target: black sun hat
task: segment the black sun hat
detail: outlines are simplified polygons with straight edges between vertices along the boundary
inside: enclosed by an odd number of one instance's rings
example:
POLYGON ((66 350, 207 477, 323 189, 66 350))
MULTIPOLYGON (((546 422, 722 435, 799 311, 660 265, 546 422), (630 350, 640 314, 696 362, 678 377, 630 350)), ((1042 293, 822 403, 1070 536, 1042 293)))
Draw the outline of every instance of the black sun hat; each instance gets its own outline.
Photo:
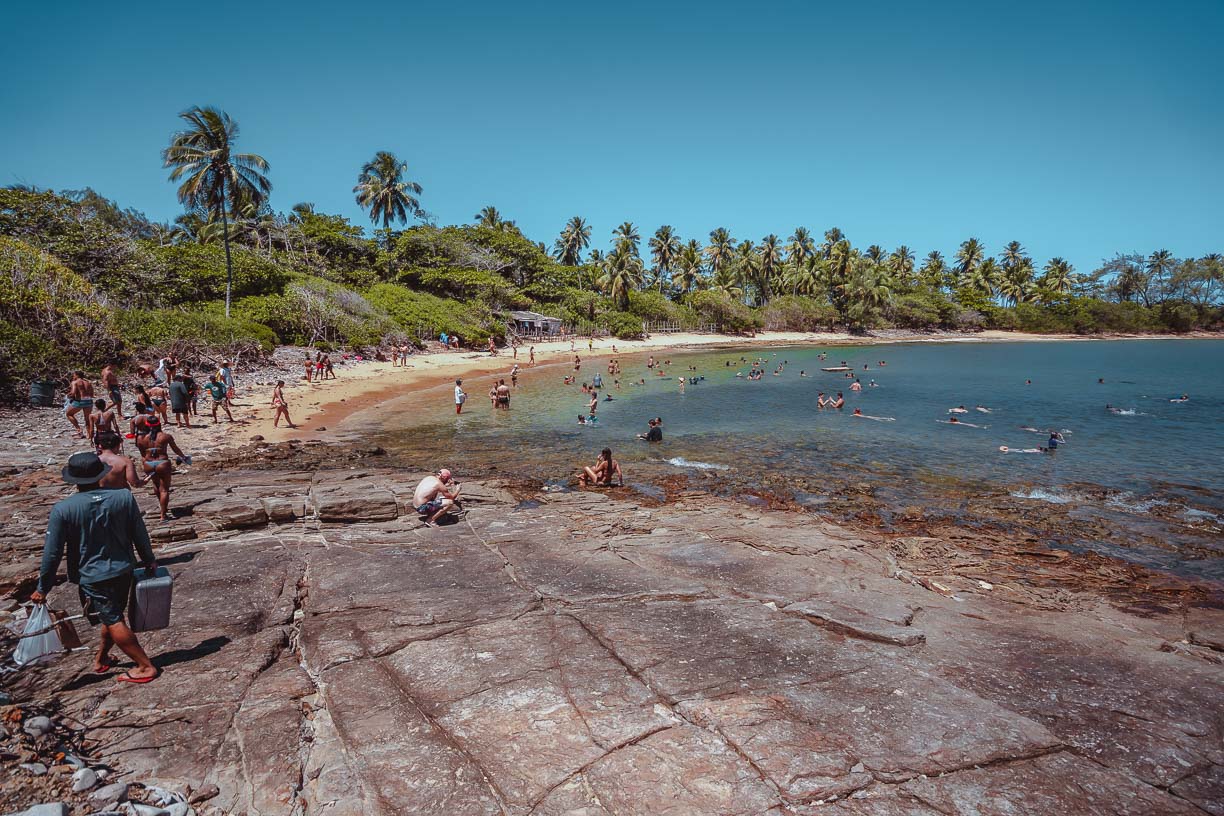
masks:
POLYGON ((73 454, 61 472, 62 480, 70 484, 90 484, 98 482, 111 471, 111 466, 102 461, 96 454, 87 452, 73 454))

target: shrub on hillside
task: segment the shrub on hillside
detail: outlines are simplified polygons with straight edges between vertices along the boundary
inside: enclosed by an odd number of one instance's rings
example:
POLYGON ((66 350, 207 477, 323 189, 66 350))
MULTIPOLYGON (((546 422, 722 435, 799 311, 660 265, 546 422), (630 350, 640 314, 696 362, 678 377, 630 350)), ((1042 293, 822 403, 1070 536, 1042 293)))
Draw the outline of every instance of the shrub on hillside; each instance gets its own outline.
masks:
POLYGON ((47 254, 21 241, 0 236, 0 339, 0 388, 11 393, 17 381, 49 374, 62 375, 66 369, 99 365, 120 356, 123 344, 109 312, 89 282, 47 254))
MULTIPOLYGON (((195 244, 178 244, 154 247, 152 251, 163 277, 157 288, 163 302, 169 306, 224 298, 227 272, 224 249, 220 246, 195 244)), ((288 270, 269 259, 250 250, 231 246, 233 268, 233 298, 280 292, 289 280, 288 270)))
POLYGON ((644 335, 643 321, 633 314, 622 312, 608 312, 601 318, 611 334, 616 338, 626 340, 641 339, 644 335))
POLYGON ((121 312, 118 319, 122 332, 132 350, 137 356, 156 357, 172 352, 190 362, 209 361, 246 354, 266 355, 273 351, 277 343, 276 335, 270 328, 250 320, 236 317, 225 318, 218 307, 214 309, 197 309, 189 311, 177 309, 131 310, 121 312))
POLYGON ((759 316, 765 328, 770 330, 811 332, 831 329, 838 321, 838 314, 831 304, 806 297, 787 295, 775 298, 759 311, 759 316))
POLYGON ((710 290, 688 294, 685 299, 685 305, 694 311, 702 323, 713 323, 722 333, 740 333, 754 330, 761 327, 760 318, 740 302, 721 292, 710 290))
POLYGON ((698 321, 697 315, 689 308, 670 300, 661 293, 653 289, 644 291, 634 291, 629 293, 629 312, 645 321, 665 321, 678 323, 687 328, 695 326, 698 321))
POLYGON ((442 332, 460 337, 463 342, 470 345, 485 343, 490 336, 501 337, 505 332, 504 326, 497 323, 491 311, 484 304, 474 303, 468 304, 422 292, 416 292, 395 284, 378 284, 366 292, 367 301, 390 316, 402 331, 415 338, 432 339, 442 332))

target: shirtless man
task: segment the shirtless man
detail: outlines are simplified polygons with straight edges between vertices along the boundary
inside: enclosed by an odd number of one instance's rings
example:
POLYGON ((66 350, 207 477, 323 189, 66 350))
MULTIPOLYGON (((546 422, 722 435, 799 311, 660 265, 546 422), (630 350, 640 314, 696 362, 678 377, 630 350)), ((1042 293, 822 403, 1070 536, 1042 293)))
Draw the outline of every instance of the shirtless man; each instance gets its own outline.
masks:
POLYGON ((101 382, 102 386, 108 393, 113 407, 117 412, 119 417, 123 418, 122 407, 122 393, 120 381, 111 364, 107 364, 101 371, 101 382))
POLYGON ((828 400, 826 404, 830 407, 837 409, 843 408, 845 403, 842 392, 838 392, 836 398, 828 400))
POLYGON ((122 438, 118 433, 104 432, 98 436, 99 458, 112 469, 102 478, 99 484, 101 488, 117 489, 121 488, 132 489, 145 485, 148 480, 140 476, 134 463, 131 458, 121 453, 122 438))
POLYGON ((155 414, 147 419, 148 434, 137 437, 136 443, 142 458, 143 472, 150 477, 161 508, 161 520, 170 519, 169 504, 173 463, 170 459, 170 450, 190 464, 190 457, 186 456, 178 446, 173 436, 165 431, 159 418, 155 414))
POLYGON ((453 480, 451 472, 443 467, 436 475, 427 476, 419 483, 414 492, 413 501, 414 510, 423 516, 422 523, 431 527, 456 504, 462 486, 453 480))
POLYGON ((510 389, 506 384, 504 379, 499 381, 496 391, 496 397, 497 407, 508 411, 510 407, 510 389))
POLYGON ((90 428, 90 417, 93 407, 93 389, 92 384, 81 371, 75 371, 72 375, 67 396, 69 400, 65 414, 76 430, 79 438, 86 438, 90 428), (80 412, 84 412, 85 425, 83 429, 75 415, 80 412))

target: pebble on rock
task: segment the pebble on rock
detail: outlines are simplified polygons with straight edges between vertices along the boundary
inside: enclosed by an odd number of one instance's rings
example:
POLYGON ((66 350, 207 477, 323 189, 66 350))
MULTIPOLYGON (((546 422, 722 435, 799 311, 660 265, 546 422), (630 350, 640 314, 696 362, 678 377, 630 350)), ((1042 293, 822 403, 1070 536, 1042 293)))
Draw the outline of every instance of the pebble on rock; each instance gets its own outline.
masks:
POLYGON ((169 811, 163 808, 140 803, 130 803, 129 806, 134 816, 169 816, 169 811))
POLYGON ((191 810, 190 806, 185 802, 177 802, 170 805, 165 809, 170 816, 187 816, 191 810))
POLYGON ((82 768, 73 773, 73 778, 72 791, 79 793, 91 789, 97 785, 98 779, 96 772, 88 768, 82 768))
POLYGON ((23 730, 32 737, 41 737, 53 729, 53 725, 50 719, 44 716, 37 716, 26 720, 23 726, 23 730))
POLYGON ((68 816, 69 812, 68 806, 64 803, 46 803, 32 806, 20 814, 20 816, 68 816))
POLYGON ((128 784, 123 782, 118 782, 100 788, 93 792, 90 796, 91 801, 106 804, 116 803, 126 801, 128 793, 128 784))

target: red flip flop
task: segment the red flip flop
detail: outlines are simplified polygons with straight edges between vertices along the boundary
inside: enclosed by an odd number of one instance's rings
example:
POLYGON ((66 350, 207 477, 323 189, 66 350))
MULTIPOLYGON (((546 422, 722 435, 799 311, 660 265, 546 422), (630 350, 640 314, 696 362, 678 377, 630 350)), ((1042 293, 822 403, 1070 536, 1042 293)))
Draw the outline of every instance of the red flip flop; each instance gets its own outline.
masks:
POLYGON ((140 678, 132 676, 129 670, 116 678, 116 682, 123 682, 135 684, 146 684, 151 682, 159 677, 161 673, 160 669, 156 674, 148 677, 140 678))
POLYGON ((117 659, 112 656, 108 656, 106 660, 102 662, 103 669, 94 673, 98 674, 106 674, 112 669, 116 667, 118 662, 117 659))

